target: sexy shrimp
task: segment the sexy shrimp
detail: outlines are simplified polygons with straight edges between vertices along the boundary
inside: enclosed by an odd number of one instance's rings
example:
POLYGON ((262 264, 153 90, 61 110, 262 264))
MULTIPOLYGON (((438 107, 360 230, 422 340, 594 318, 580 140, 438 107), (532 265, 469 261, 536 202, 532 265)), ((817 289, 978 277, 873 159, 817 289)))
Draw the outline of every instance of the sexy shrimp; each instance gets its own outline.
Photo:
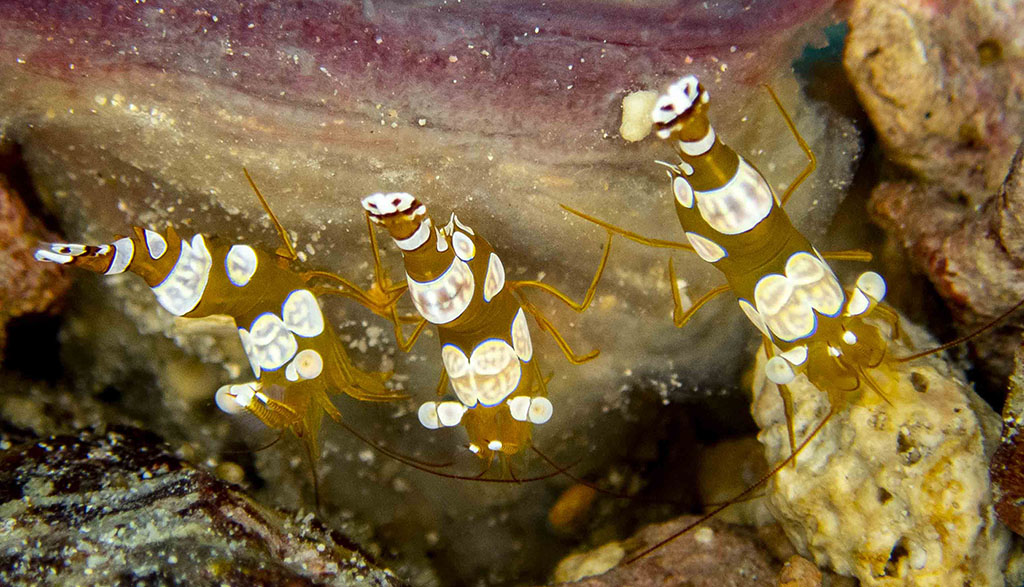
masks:
MULTIPOLYGON (((35 251, 36 260, 78 267, 110 276, 128 271, 144 278, 162 307, 174 315, 191 319, 224 314, 234 319, 255 379, 223 386, 215 393, 216 404, 226 413, 250 412, 271 429, 293 431, 304 443, 311 462, 316 460, 317 435, 324 412, 337 420, 341 416, 329 397, 339 391, 362 401, 389 401, 406 397, 385 387, 388 373, 365 372, 354 366, 330 324, 325 320, 317 298, 308 282, 324 272, 301 272, 292 267, 298 258, 289 237, 250 178, 250 183, 280 235, 284 247, 272 253, 247 244, 231 244, 219 238, 198 234, 182 239, 172 226, 163 233, 135 226, 131 235, 103 245, 43 244, 35 251)), ((359 298, 357 287, 348 296, 359 298)))
MULTIPOLYGON (((578 356, 548 320, 521 293, 529 286, 547 292, 580 313, 590 305, 610 253, 611 231, 596 272, 580 304, 553 287, 538 281, 507 281, 504 266, 489 242, 453 215, 443 228, 435 228, 425 206, 408 193, 377 193, 363 199, 362 203, 371 221, 386 228, 403 254, 407 287, 421 320, 407 340, 392 307, 398 345, 408 351, 428 322, 437 326, 443 369, 437 395, 443 396, 450 381, 458 401, 427 401, 419 409, 419 421, 428 429, 464 425, 470 440, 468 448, 489 466, 496 454, 503 460, 529 446, 533 425, 548 422, 555 408, 547 396, 546 382, 537 364, 526 315, 532 315, 542 330, 550 333, 569 361, 577 365, 597 356, 598 350, 578 356)), ((371 237, 379 283, 384 281, 372 228, 371 237)))
POLYGON ((869 370, 885 368, 888 335, 866 319, 876 310, 897 329, 897 319, 894 311, 880 304, 886 290, 885 280, 875 272, 862 272, 853 288, 845 292, 825 258, 869 260, 867 253, 847 252, 821 255, 794 226, 781 206, 815 167, 815 157, 780 106, 786 121, 809 160, 808 165, 779 198, 756 167, 719 140, 707 116, 709 95, 694 76, 686 76, 671 86, 657 101, 652 116, 658 137, 669 142, 678 156, 678 163, 667 165, 677 214, 689 245, 649 239, 568 208, 573 213, 644 245, 689 249, 724 273, 728 284, 714 288, 683 312, 670 260, 669 273, 675 303, 674 322, 681 328, 708 300, 732 290, 742 311, 762 334, 767 352, 773 357, 766 364, 766 377, 780 386, 787 417, 791 449, 797 449, 792 426, 793 403, 785 386, 801 373, 828 395, 834 410, 844 405, 849 394, 865 383, 884 398, 884 391, 869 370))

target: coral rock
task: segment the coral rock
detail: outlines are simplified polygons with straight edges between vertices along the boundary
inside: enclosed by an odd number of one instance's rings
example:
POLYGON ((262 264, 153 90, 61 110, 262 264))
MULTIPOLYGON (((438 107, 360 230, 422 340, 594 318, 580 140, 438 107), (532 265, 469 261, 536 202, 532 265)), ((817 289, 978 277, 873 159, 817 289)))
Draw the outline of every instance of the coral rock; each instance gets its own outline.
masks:
POLYGON ((1024 8, 1020 3, 987 1, 963 2, 956 0, 859 0, 852 6, 844 64, 852 83, 890 157, 929 180, 940 183, 953 192, 985 199, 999 184, 1024 128, 1024 77, 1020 76, 1022 57, 1019 35, 1024 26, 1024 8))
MULTIPOLYGON (((798 456, 795 466, 785 466, 768 484, 769 503, 773 513, 799 551, 812 556, 818 565, 858 578, 864 586, 1001 586, 1013 536, 995 518, 988 476, 988 462, 998 435, 998 417, 964 382, 962 375, 935 356, 895 365, 896 383, 884 387, 889 403, 869 389, 863 390, 830 420, 798 456)), ((790 454, 784 411, 776 386, 756 381, 753 413, 770 463, 778 463, 790 454)), ((801 375, 789 387, 795 403, 794 425, 799 442, 830 412, 827 397, 801 375)), ((889 350, 895 357, 911 354, 900 342, 892 342, 889 350)), ((913 340, 924 341, 916 328, 910 328, 913 340)), ((872 371, 882 383, 884 374, 872 371)), ((926 341, 917 348, 929 348, 926 341)))

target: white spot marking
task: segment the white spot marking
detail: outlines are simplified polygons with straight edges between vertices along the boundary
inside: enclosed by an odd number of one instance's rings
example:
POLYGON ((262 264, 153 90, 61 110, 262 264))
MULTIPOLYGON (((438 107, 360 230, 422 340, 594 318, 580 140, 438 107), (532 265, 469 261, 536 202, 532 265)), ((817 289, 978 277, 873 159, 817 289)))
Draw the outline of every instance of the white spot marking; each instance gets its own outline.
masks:
POLYGON ((397 246, 404 251, 414 251, 428 241, 432 228, 432 222, 430 218, 425 218, 420 223, 416 230, 408 237, 404 239, 393 239, 397 246))
POLYGON ((740 307, 751 322, 766 336, 770 336, 770 334, 763 318, 753 305, 743 299, 739 299, 738 302, 740 307))
POLYGON ((461 222, 455 213, 452 213, 451 221, 454 221, 455 225, 470 235, 475 235, 475 232, 469 227, 461 222))
POLYGON ((861 274, 857 279, 856 286, 861 290, 869 297, 876 302, 882 301, 886 293, 886 284, 884 279, 876 272, 869 271, 861 274))
MULTIPOLYGON (((134 255, 134 241, 130 238, 126 237, 117 240, 112 244, 115 250, 114 257, 109 267, 105 273, 107 275, 118 274, 124 272, 130 264, 134 255)), ((179 256, 179 264, 181 258, 179 256)))
POLYGON ((773 207, 774 199, 771 189, 759 172, 741 157, 736 173, 725 185, 712 190, 695 192, 698 209, 704 219, 712 228, 724 234, 733 235, 749 231, 767 217, 773 207))
POLYGON ((854 333, 850 331, 844 331, 842 335, 842 339, 846 344, 851 345, 856 344, 858 339, 854 333))
POLYGON ((532 399, 528 396, 517 396, 508 400, 507 404, 510 410, 512 418, 518 421, 527 421, 528 417, 528 412, 530 405, 532 399))
POLYGON ((418 411, 418 418, 422 426, 428 429, 437 429, 441 427, 437 409, 438 402, 429 401, 422 404, 418 411))
POLYGON ((680 176, 676 176, 673 180, 673 191, 677 202, 685 208, 689 209, 692 208, 694 199, 694 190, 688 181, 684 178, 680 176))
POLYGON ((765 370, 766 376, 769 380, 778 385, 784 385, 792 382, 795 377, 795 373, 791 365, 781 357, 777 356, 772 358, 765 364, 765 370))
POLYGON ((505 284, 505 273, 503 265, 500 259, 496 254, 492 252, 489 258, 487 272, 485 278, 483 293, 483 297, 484 301, 489 303, 493 297, 499 293, 503 288, 505 284))
POLYGON ((531 400, 528 418, 531 423, 536 424, 543 424, 550 420, 553 413, 553 404, 545 397, 535 397, 531 400))
POLYGON ((282 305, 282 316, 285 326, 297 335, 308 338, 317 336, 324 331, 324 319, 318 303, 314 295, 309 290, 301 289, 292 292, 282 305))
POLYGON ((229 280, 234 286, 242 287, 248 284, 258 267, 258 258, 256 252, 251 246, 243 244, 239 244, 231 247, 225 258, 225 269, 229 280))
POLYGON ((239 328, 238 333, 247 357, 255 377, 259 378, 261 371, 260 365, 256 357, 250 333, 244 328, 239 328))
POLYGON ((254 356, 262 369, 271 371, 280 368, 295 355, 298 345, 294 336, 279 317, 271 313, 264 313, 257 317, 252 324, 250 331, 254 356))
POLYGON ((716 139, 716 134, 713 128, 709 125, 706 135, 698 141, 679 141, 679 147, 682 152, 687 155, 696 157, 707 153, 712 147, 716 139))
POLYGON ((867 311, 870 305, 870 300, 861 289, 855 288, 848 302, 846 311, 847 315, 854 316, 862 314, 867 311))
POLYGON ((436 249, 439 253, 448 250, 449 246, 447 241, 446 234, 440 229, 436 229, 436 249))
POLYGON ((531 360, 533 351, 531 338, 527 321, 523 309, 520 307, 513 321, 511 329, 511 337, 515 351, 519 358, 524 362, 528 362, 531 360))
POLYGON ((455 254, 462 260, 468 262, 474 258, 476 253, 476 248, 471 238, 464 233, 456 230, 452 236, 452 244, 455 254))
POLYGON ((503 443, 498 440, 493 440, 488 443, 488 449, 492 451, 499 451, 503 448, 503 443))
POLYGON ((726 251, 718 244, 696 233, 686 231, 685 236, 698 255, 705 261, 710 263, 714 263, 727 256, 726 251))
MULTIPOLYGON (((175 265, 165 279, 152 289, 159 303, 172 314, 182 316, 191 311, 199 304, 207 284, 212 263, 212 258, 206 246, 204 238, 201 234, 196 234, 190 243, 182 239, 180 255, 175 265)), ((117 263, 118 253, 111 268, 117 263)), ((117 241, 113 244, 119 246, 117 241)))
POLYGON ((467 409, 463 404, 453 401, 440 402, 437 406, 437 413, 440 424, 447 427, 457 426, 460 422, 467 409))
POLYGON ((163 236, 156 232, 146 229, 144 235, 147 249, 151 258, 155 260, 161 258, 165 253, 167 249, 167 243, 163 236))
POLYGON ((322 373, 323 367, 323 360, 320 354, 314 349, 305 349, 297 353, 295 357, 289 366, 293 365, 297 374, 300 378, 305 380, 314 379, 322 373))
POLYGON ((221 386, 217 391, 215 395, 215 403, 224 412, 232 415, 240 413, 252 404, 256 392, 259 388, 258 382, 248 382, 241 384, 232 384, 221 386))
POLYGON ((448 269, 439 277, 431 281, 421 283, 407 276, 410 291, 414 304, 421 315, 433 324, 446 324, 460 317, 472 300, 475 287, 474 277, 468 265, 459 259, 453 259, 448 269))
POLYGON ((842 307, 845 298, 842 289, 830 268, 816 256, 803 251, 792 254, 786 263, 785 275, 771 274, 762 277, 755 287, 755 304, 770 330, 782 340, 791 341, 808 336, 817 330, 817 314, 837 316, 842 307))
POLYGON ((801 365, 806 361, 808 354, 808 350, 806 345, 799 345, 779 354, 792 365, 801 365))
POLYGON ((456 394, 466 407, 474 407, 478 402, 486 406, 495 406, 502 402, 517 388, 521 378, 521 366, 518 356, 512 346, 500 339, 489 339, 477 345, 468 360, 463 352, 453 345, 447 344, 442 350, 442 358, 456 394))

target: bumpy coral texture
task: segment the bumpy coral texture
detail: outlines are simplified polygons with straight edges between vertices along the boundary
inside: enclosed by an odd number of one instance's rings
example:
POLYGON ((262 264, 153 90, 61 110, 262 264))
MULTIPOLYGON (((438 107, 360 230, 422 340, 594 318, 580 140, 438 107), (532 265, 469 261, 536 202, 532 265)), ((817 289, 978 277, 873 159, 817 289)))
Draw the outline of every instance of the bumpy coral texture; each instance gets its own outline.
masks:
MULTIPOLYGON (((934 356, 894 366, 897 384, 885 386, 888 403, 869 389, 862 390, 846 410, 840 410, 798 457, 796 466, 786 466, 769 484, 770 508, 798 549, 812 555, 818 564, 858 578, 864 586, 1001 586, 1011 541, 1010 532, 996 521, 986 467, 998 436, 998 416, 964 383, 963 374, 934 356)), ((772 464, 790 455, 785 420, 776 386, 755 381, 754 417, 763 429, 759 437, 772 464)), ((799 441, 829 412, 828 399, 801 376, 789 386, 796 404, 795 425, 799 441)), ((893 356, 906 356, 911 352, 900 343, 891 344, 893 356)), ((927 348, 932 343, 915 334, 918 348, 927 348)))

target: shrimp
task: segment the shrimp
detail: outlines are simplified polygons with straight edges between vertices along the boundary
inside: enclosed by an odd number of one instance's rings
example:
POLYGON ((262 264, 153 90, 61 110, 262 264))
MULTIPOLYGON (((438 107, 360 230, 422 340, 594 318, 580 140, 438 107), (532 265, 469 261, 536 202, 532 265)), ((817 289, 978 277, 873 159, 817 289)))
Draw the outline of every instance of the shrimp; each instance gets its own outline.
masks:
POLYGON ((507 458, 530 446, 532 426, 546 423, 555 412, 535 355, 526 314, 533 316, 540 328, 550 334, 571 364, 581 364, 598 356, 597 349, 581 356, 575 353, 550 321, 522 293, 525 288, 541 289, 580 313, 587 309, 592 301, 609 256, 613 233, 609 231, 601 260, 582 301, 577 303, 556 288, 538 281, 507 281, 504 265, 490 243, 453 214, 445 227, 435 228, 425 206, 409 193, 376 193, 361 200, 370 222, 384 226, 403 254, 407 283, 389 290, 384 282, 375 238, 370 230, 378 282, 387 293, 407 288, 421 319, 408 339, 404 337, 393 306, 391 310, 400 349, 409 350, 428 322, 438 328, 443 369, 437 395, 443 396, 450 381, 457 400, 424 402, 418 410, 419 422, 428 429, 464 425, 469 438, 468 448, 486 464, 485 473, 497 454, 505 466, 507 458))
POLYGON ((173 315, 192 319, 225 314, 235 321, 254 379, 222 386, 215 394, 216 405, 229 414, 250 412, 272 430, 291 430, 304 444, 311 463, 317 461, 317 438, 324 412, 337 421, 342 417, 329 398, 340 391, 358 400, 384 402, 407 397, 386 387, 389 373, 363 371, 353 364, 332 326, 325 320, 310 280, 327 274, 347 285, 346 296, 367 303, 368 296, 344 278, 317 271, 299 271, 293 267, 298 257, 287 233, 246 171, 246 176, 280 236, 283 246, 273 253, 247 244, 231 244, 217 237, 198 234, 183 239, 171 225, 162 233, 135 225, 131 234, 100 245, 42 243, 35 253, 36 260, 72 266, 107 275, 129 272, 139 275, 150 286, 160 305, 173 315))

